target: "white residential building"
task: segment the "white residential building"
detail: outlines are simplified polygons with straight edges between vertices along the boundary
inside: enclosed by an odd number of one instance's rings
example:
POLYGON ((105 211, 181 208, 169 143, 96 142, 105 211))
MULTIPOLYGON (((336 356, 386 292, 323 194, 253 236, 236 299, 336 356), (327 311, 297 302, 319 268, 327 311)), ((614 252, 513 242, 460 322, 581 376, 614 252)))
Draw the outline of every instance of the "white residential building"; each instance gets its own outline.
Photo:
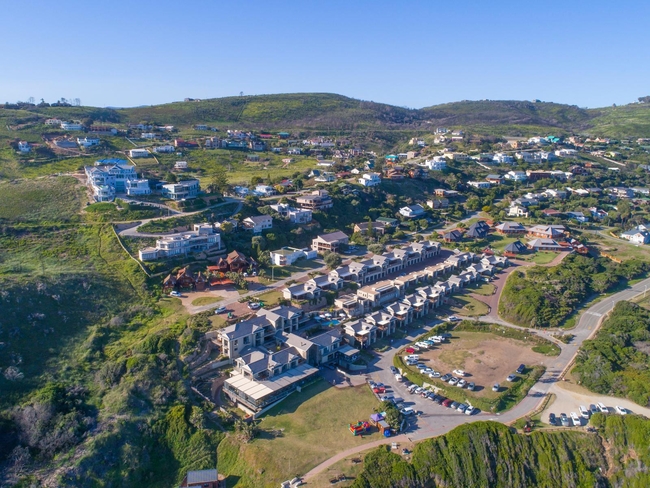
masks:
POLYGON ((486 181, 469 181, 467 184, 478 189, 489 189, 491 186, 490 182, 486 181))
POLYGON ((415 218, 425 216, 425 211, 423 207, 418 204, 414 204, 416 205, 407 206, 400 209, 399 213, 405 217, 410 218, 415 218))
POLYGON ((272 217, 267 215, 256 216, 248 217, 242 220, 243 227, 247 230, 252 230, 254 234, 261 234, 263 230, 272 229, 272 217))
POLYGON ((185 170, 188 168, 188 164, 187 161, 176 161, 175 164, 174 168, 178 170, 185 170))
POLYGON ((257 185, 255 189, 253 191, 254 194, 261 196, 271 196, 275 194, 276 192, 274 188, 270 186, 266 185, 257 185))
POLYGON ((85 172, 87 179, 87 184, 93 189, 93 196, 96 201, 112 201, 116 193, 121 193, 126 192, 126 185, 129 180, 137 180, 137 174, 134 166, 128 164, 127 161, 117 159, 115 160, 104 160, 96 161, 94 166, 85 166, 85 172))
POLYGON ((362 177, 357 180, 361 185, 369 187, 376 186, 381 183, 381 179, 379 173, 364 173, 362 177))
POLYGON ((148 179, 133 179, 126 181, 126 192, 128 196, 148 195, 151 194, 151 190, 148 179))
POLYGON ((150 157, 150 154, 148 150, 143 148, 136 148, 138 149, 133 149, 129 150, 129 156, 132 158, 146 158, 150 157))
POLYGON ((505 178, 509 180, 516 181, 525 181, 527 180, 527 176, 525 172, 521 171, 509 171, 509 172, 505 174, 505 178))
POLYGON ((72 122, 61 122, 60 127, 61 125, 61 129, 71 131, 79 131, 83 130, 83 126, 80 122, 76 121, 72 122))
POLYGON ((193 231, 169 235, 157 240, 155 247, 146 248, 139 250, 139 259, 142 261, 148 261, 160 258, 170 257, 189 254, 195 252, 200 252, 215 248, 221 249, 221 237, 209 223, 203 224, 195 224, 193 231))
POLYGON ((281 266, 288 266, 293 265, 293 263, 300 259, 316 259, 317 255, 316 251, 304 249, 300 249, 288 247, 284 247, 278 250, 270 252, 271 261, 274 265, 281 266))
POLYGON ((162 185, 162 195, 167 198, 174 200, 179 200, 196 198, 200 190, 199 180, 195 179, 191 179, 175 183, 162 185))
POLYGON ((28 142, 24 141, 20 141, 18 144, 18 148, 21 153, 29 153, 31 149, 30 145, 28 142))
POLYGON ((441 171, 447 168, 446 158, 442 156, 435 156, 432 160, 427 160, 421 165, 426 167, 432 171, 441 171))
POLYGON ((162 146, 158 146, 153 148, 153 152, 158 153, 172 153, 176 151, 176 148, 172 145, 164 145, 162 146))
POLYGON ((495 153, 493 157, 493 161, 498 163, 501 164, 510 164, 514 163, 514 158, 511 156, 504 153, 495 153))
POLYGON ((272 209, 282 216, 286 218, 288 217, 291 223, 298 224, 306 224, 311 222, 313 217, 311 210, 307 209, 302 209, 293 207, 287 204, 275 204, 270 206, 272 209))
POLYGON ((156 134, 151 132, 145 132, 141 133, 141 139, 147 139, 152 140, 158 138, 156 137, 160 137, 156 134))
POLYGON ((77 138, 77 144, 82 147, 90 147, 101 144, 100 143, 100 139, 99 138, 89 137, 85 137, 83 138, 77 138))

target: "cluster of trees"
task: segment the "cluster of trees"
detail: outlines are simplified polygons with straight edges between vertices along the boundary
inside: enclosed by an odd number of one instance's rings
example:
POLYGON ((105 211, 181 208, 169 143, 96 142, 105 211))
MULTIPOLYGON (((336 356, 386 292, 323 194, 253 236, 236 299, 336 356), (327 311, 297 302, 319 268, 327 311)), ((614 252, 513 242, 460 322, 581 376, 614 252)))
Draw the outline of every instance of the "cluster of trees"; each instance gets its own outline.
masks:
POLYGON ((650 311, 634 303, 622 301, 616 304, 610 316, 604 322, 593 340, 588 340, 583 343, 576 360, 575 372, 584 386, 595 392, 608 395, 623 396, 645 407, 650 403, 650 311))
POLYGON ((605 258, 594 258, 573 254, 566 257, 559 265, 552 267, 537 266, 529 269, 526 273, 515 271, 509 278, 503 291, 499 306, 499 312, 506 319, 517 324, 534 327, 558 327, 586 298, 595 293, 604 293, 623 281, 631 279, 648 270, 648 263, 636 260, 630 260, 620 264, 615 263, 605 258))

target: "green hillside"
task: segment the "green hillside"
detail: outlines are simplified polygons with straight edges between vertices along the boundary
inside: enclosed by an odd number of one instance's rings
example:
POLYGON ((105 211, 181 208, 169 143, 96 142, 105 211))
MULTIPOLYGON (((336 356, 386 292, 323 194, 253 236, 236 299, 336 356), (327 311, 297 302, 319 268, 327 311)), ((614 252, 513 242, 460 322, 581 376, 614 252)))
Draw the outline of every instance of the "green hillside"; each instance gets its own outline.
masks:
POLYGON ((461 426, 442 436, 422 442, 416 446, 410 463, 384 445, 366 456, 363 470, 352 486, 356 488, 386 488, 398 486, 406 488, 435 487, 477 488, 481 487, 546 487, 550 488, 607 487, 646 487, 650 481, 648 470, 650 466, 650 421, 636 416, 622 416, 596 414, 591 422, 597 429, 597 433, 571 431, 555 432, 537 432, 530 435, 515 434, 506 426, 490 422, 480 422, 461 426))
POLYGON ((588 111, 592 119, 589 126, 589 132, 598 135, 602 135, 619 138, 632 137, 636 136, 641 137, 650 137, 650 103, 632 104, 621 106, 615 106, 590 110, 588 111))
POLYGON ((148 121, 156 123, 188 124, 201 123, 215 124, 226 123, 238 123, 245 127, 255 127, 272 129, 293 128, 352 129, 372 126, 400 126, 410 124, 418 120, 418 111, 377 103, 357 100, 335 94, 305 93, 233 97, 187 102, 178 102, 155 106, 124 109, 119 111, 123 120, 131 122, 148 121))

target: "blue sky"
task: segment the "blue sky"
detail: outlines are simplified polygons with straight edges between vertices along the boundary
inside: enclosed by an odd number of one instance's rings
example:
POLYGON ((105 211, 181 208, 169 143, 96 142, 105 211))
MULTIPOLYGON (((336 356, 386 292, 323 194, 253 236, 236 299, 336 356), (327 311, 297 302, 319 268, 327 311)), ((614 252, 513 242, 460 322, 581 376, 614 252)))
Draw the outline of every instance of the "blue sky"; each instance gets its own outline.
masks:
POLYGON ((61 98, 80 98, 84 105, 130 106, 172 102, 188 97, 199 98, 291 92, 332 92, 356 98, 416 108, 467 99, 538 99, 591 107, 628 103, 650 93, 650 2, 621 0, 614 2, 573 0, 536 2, 467 0, 463 2, 428 0, 417 1, 351 0, 307 1, 277 0, 226 2, 215 0, 143 0, 99 2, 23 0, 2 2, 0 40, 0 102, 43 98, 48 102, 61 98))

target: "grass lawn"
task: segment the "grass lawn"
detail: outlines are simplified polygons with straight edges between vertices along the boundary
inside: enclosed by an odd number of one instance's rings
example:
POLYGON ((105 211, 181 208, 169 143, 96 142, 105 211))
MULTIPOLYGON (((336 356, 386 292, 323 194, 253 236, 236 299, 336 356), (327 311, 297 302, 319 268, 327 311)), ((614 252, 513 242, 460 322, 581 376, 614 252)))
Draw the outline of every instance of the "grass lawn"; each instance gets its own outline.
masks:
POLYGON ((476 288, 472 289, 467 289, 470 291, 477 294, 485 296, 490 296, 494 294, 496 287, 494 284, 488 283, 483 283, 482 285, 476 288))
POLYGON ((4 219, 16 222, 64 222, 78 219, 77 215, 84 199, 84 189, 74 177, 53 177, 34 180, 22 180, 0 183, 0 222, 4 219))
POLYGON ((537 264, 547 264, 553 261, 559 254, 554 252, 546 251, 541 251, 535 253, 531 255, 530 260, 537 264))
POLYGON ((454 297, 450 300, 451 306, 449 307, 452 313, 467 316, 481 316, 489 313, 488 305, 466 295, 459 295, 454 297))
POLYGON ((231 475, 228 486, 247 487, 276 486, 283 481, 302 474, 340 451, 379 439, 380 435, 376 431, 362 438, 353 436, 348 429, 348 424, 369 418, 378 402, 367 386, 340 388, 331 387, 324 381, 319 381, 298 392, 294 393, 276 407, 263 416, 260 425, 263 433, 250 444, 242 444, 232 436, 226 438, 219 446, 218 459, 220 470, 231 475))
POLYGON ((265 307, 271 307, 277 305, 283 296, 281 292, 277 290, 272 290, 256 296, 255 298, 259 299, 260 301, 264 302, 265 307))
POLYGON ((506 246, 517 240, 521 240, 520 237, 510 237, 503 235, 494 233, 489 235, 488 240, 491 246, 494 250, 502 253, 506 246))
POLYGON ((219 296, 205 296, 203 297, 199 297, 195 299, 191 302, 192 305, 197 306, 203 306, 208 305, 219 302, 220 301, 224 299, 223 297, 219 296))
POLYGON ((312 260, 300 259, 290 266, 274 266, 272 271, 269 269, 266 270, 266 278, 270 282, 272 276, 275 281, 283 279, 290 278, 294 274, 322 268, 323 264, 312 260))
POLYGON ((209 319, 212 324, 212 329, 217 329, 225 327, 227 324, 227 320, 225 316, 221 315, 211 315, 209 319))

